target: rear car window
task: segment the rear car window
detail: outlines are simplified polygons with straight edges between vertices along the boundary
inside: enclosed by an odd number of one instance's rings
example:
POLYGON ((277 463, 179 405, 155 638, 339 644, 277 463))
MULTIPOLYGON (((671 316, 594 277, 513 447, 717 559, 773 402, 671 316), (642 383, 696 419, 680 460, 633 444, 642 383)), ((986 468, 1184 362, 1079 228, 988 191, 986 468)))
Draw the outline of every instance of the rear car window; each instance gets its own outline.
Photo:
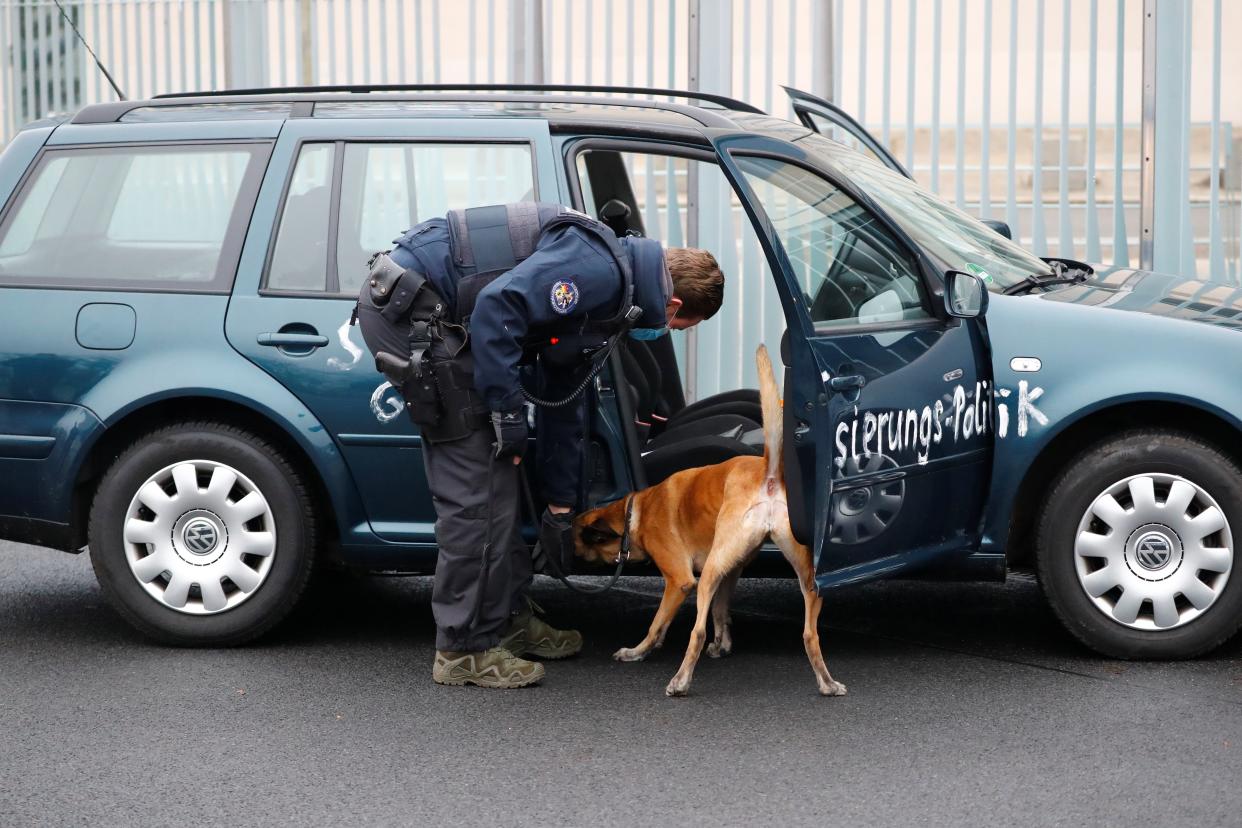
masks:
POLYGON ((267 274, 266 290, 356 295, 367 272, 366 263, 373 253, 392 248, 392 240, 422 220, 444 215, 449 209, 536 199, 532 150, 525 143, 327 142, 302 145, 287 192, 267 274))
POLYGON ((172 290, 227 292, 269 146, 265 144, 81 148, 47 151, 41 157, 0 226, 0 284, 30 286, 172 290))

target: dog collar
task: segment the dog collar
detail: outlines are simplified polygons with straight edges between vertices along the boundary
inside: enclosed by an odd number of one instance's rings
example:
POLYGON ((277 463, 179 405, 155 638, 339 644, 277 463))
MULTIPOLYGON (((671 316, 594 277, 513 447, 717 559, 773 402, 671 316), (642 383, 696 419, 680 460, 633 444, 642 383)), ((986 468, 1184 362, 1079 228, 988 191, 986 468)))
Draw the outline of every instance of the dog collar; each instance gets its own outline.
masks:
POLYGON ((618 556, 616 563, 624 563, 629 561, 631 550, 631 544, 630 529, 635 496, 632 492, 627 498, 624 513, 624 521, 618 556))

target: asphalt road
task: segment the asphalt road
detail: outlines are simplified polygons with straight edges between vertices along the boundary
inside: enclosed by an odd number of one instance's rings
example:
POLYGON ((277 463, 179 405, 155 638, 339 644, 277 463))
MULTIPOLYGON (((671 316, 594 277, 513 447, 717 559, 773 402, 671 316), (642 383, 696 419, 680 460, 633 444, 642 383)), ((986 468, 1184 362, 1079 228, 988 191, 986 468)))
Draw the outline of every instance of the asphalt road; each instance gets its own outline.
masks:
POLYGON ((437 687, 429 679, 433 640, 428 580, 342 577, 323 583, 288 623, 258 644, 231 650, 185 651, 147 644, 105 605, 86 557, 0 543, 0 824, 466 824, 470 825, 1001 824, 1127 824, 1236 825, 1242 822, 1242 639, 1200 662, 1126 663, 1093 658, 1059 629, 1030 577, 1012 577, 1005 585, 892 582, 829 593, 821 626, 829 668, 850 690, 845 698, 819 698, 800 643, 801 596, 790 581, 743 580, 735 602, 735 652, 726 660, 702 659, 690 698, 669 700, 662 694, 687 640, 693 610, 684 607, 662 650, 645 663, 616 664, 608 654, 641 638, 656 604, 657 580, 636 578, 605 598, 578 597, 547 581, 536 594, 556 619, 573 619, 589 639, 582 657, 551 665, 544 686, 516 692, 437 687))

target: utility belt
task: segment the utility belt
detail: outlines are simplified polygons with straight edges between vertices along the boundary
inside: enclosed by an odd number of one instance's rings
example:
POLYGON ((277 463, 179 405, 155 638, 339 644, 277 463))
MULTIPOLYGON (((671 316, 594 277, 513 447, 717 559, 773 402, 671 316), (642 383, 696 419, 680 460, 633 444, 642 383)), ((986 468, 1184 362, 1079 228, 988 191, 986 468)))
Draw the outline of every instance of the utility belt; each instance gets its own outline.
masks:
POLYGON ((489 425, 489 410, 473 385, 473 363, 467 328, 447 319, 447 305, 421 272, 399 268, 386 254, 379 254, 371 260, 370 276, 361 289, 354 315, 364 339, 375 358, 376 367, 402 396, 406 411, 424 438, 433 443, 459 440, 489 425))

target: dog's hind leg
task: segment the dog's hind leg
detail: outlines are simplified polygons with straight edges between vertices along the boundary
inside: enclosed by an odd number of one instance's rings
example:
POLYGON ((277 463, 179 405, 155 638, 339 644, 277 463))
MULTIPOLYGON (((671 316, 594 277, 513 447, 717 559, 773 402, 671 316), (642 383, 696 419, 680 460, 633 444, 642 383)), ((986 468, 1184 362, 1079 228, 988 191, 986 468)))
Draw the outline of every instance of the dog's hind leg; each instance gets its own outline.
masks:
POLYGON ((809 549, 795 540, 787 526, 772 533, 772 539, 780 548, 795 570, 804 599, 805 608, 803 638, 805 650, 816 678, 819 691, 822 695, 831 696, 846 695, 845 685, 832 679, 823 658, 818 632, 818 620, 822 606, 822 597, 815 591, 814 564, 809 549))
POLYGON ((687 693, 692 679, 695 666, 705 644, 707 618, 717 591, 723 581, 743 565, 748 555, 762 540, 762 536, 740 526, 738 531, 726 537, 724 533, 718 533, 716 541, 700 575, 696 600, 697 604, 696 622, 681 667, 665 689, 668 696, 681 696, 687 693))
POLYGON ((687 563, 685 567, 665 575, 664 593, 647 635, 638 645, 632 648, 622 648, 613 653, 613 658, 619 661, 638 661, 647 657, 652 650, 661 646, 668 626, 687 596, 694 587, 695 581, 692 571, 687 563))
POLYGON ((714 641, 707 646, 707 655, 712 658, 730 655, 732 647, 730 607, 733 593, 742 571, 740 566, 723 579, 712 604, 711 614, 714 631, 714 641))

